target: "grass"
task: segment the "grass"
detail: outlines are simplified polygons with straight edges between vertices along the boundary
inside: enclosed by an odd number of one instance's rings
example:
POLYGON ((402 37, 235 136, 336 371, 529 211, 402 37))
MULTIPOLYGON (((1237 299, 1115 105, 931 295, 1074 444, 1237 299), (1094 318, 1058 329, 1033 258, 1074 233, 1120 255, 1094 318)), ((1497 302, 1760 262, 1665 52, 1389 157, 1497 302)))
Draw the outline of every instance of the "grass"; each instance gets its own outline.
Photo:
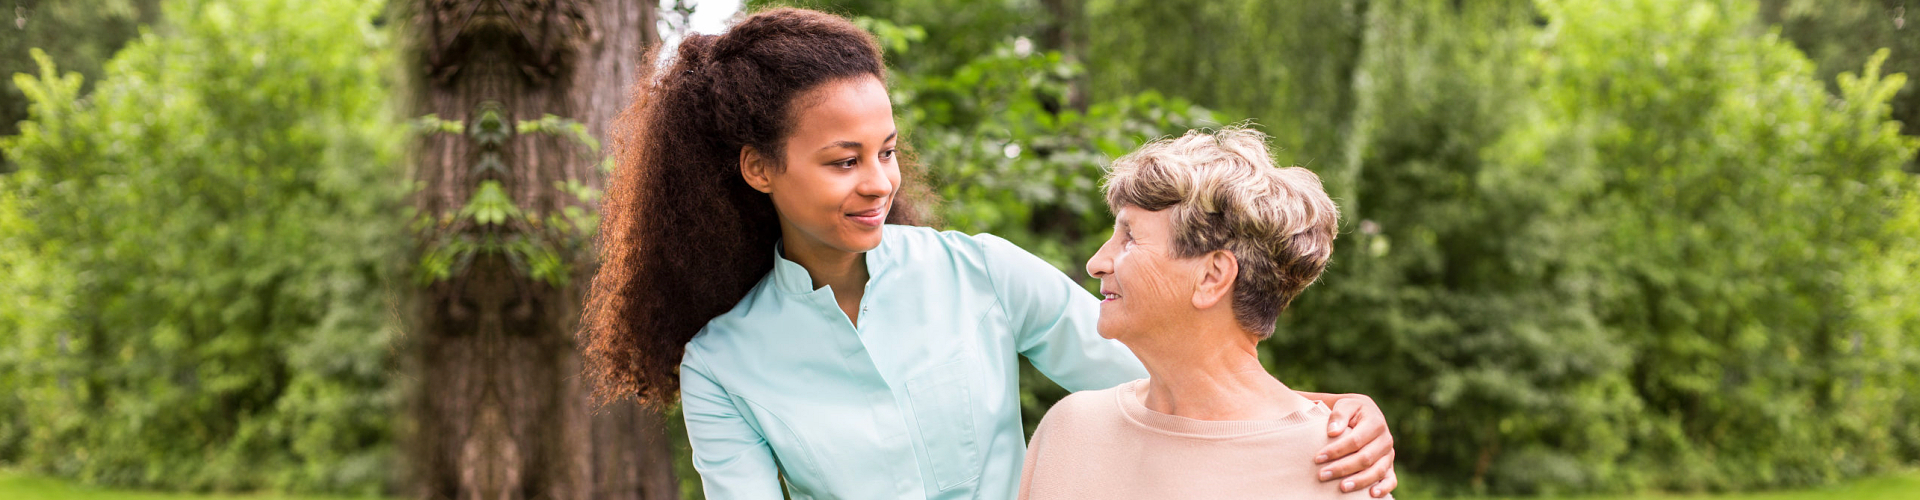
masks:
MULTIPOLYGON (((348 497, 304 496, 268 493, 235 495, 145 492, 107 489, 84 486, 57 479, 26 475, 14 470, 0 469, 0 499, 15 500, 348 500, 348 497)), ((1629 495, 1568 497, 1577 500, 1820 500, 1840 498, 1851 500, 1920 500, 1920 470, 1905 473, 1859 480, 1828 488, 1789 491, 1733 494, 1679 494, 1653 493, 1629 495)))
POLYGON ((0 468, 0 499, 11 500, 351 500, 351 497, 292 495, 273 493, 235 494, 170 493, 110 489, 80 485, 66 480, 30 475, 14 470, 0 468))
POLYGON ((1587 496, 1565 497, 1569 500, 1821 500, 1836 499, 1859 500, 1920 500, 1920 470, 1890 475, 1861 479, 1829 487, 1800 490, 1742 493, 1707 494, 1647 493, 1625 495, 1587 496))

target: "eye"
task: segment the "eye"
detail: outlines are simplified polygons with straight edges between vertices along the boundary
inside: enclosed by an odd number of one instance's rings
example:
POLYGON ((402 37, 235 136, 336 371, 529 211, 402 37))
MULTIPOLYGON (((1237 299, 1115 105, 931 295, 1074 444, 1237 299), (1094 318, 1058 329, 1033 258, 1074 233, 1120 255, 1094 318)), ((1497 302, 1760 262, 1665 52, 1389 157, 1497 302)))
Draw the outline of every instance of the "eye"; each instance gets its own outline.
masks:
POLYGON ((829 165, 844 169, 851 169, 857 161, 857 158, 848 158, 827 164, 829 165))
POLYGON ((883 150, 880 154, 880 158, 883 160, 890 160, 894 158, 898 149, 889 149, 883 150))

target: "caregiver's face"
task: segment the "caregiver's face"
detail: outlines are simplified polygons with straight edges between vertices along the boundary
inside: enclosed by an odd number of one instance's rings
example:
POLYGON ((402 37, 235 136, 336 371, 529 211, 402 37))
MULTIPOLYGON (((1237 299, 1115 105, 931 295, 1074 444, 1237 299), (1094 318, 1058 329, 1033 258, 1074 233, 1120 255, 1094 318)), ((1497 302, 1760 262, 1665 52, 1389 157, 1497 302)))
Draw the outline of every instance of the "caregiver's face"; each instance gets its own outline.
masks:
POLYGON ((799 245, 855 253, 877 248, 893 196, 901 182, 901 171, 895 155, 897 133, 889 97, 883 83, 870 75, 825 83, 797 98, 793 130, 779 159, 782 168, 759 168, 760 180, 751 172, 743 172, 757 189, 768 193, 783 221, 789 247, 799 245))
POLYGON ((1116 212, 1116 225, 1112 236, 1087 263, 1088 274, 1101 280, 1102 304, 1097 328, 1103 337, 1122 340, 1153 332, 1177 330, 1181 319, 1194 310, 1193 299, 1201 259, 1182 259, 1173 256, 1173 235, 1168 211, 1149 211, 1131 206, 1122 206, 1116 212))

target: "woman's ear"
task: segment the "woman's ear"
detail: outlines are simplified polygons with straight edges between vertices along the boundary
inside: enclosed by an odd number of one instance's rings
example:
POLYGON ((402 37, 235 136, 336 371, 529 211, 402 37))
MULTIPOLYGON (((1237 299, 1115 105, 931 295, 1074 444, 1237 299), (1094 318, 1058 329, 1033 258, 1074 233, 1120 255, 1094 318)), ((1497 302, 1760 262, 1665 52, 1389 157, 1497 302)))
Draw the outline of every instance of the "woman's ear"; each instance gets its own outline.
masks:
POLYGON ((743 146, 740 151, 739 164, 740 172, 744 180, 755 190, 765 193, 770 193, 772 189, 770 174, 773 169, 771 160, 751 146, 743 146))
POLYGON ((1196 309, 1208 309, 1225 301, 1230 303, 1232 285, 1237 277, 1238 271, 1237 258, 1230 252, 1224 249, 1210 252, 1202 258, 1203 274, 1193 296, 1193 304, 1196 309))

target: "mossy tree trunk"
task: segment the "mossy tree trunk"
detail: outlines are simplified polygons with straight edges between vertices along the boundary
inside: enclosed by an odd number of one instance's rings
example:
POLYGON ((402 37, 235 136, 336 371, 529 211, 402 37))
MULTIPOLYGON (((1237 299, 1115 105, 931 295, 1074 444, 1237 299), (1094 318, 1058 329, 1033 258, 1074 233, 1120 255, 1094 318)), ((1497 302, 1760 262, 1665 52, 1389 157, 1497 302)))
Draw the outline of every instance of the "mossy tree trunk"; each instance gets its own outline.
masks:
POLYGON ((435 268, 418 279, 407 311, 413 328, 403 354, 409 374, 408 494, 419 498, 482 499, 657 499, 678 497, 664 415, 627 402, 601 407, 592 405, 574 340, 584 287, 592 273, 592 257, 583 244, 568 244, 552 224, 571 208, 591 215, 596 205, 566 185, 598 188, 607 176, 594 143, 605 143, 608 124, 624 105, 645 49, 658 41, 655 0, 415 0, 397 12, 408 23, 410 112, 428 119, 412 161, 423 268, 435 268), (542 250, 557 258, 559 272, 533 259, 542 250), (591 141, 554 131, 578 124, 591 141), (453 257, 436 265, 424 257, 437 252, 453 257))

